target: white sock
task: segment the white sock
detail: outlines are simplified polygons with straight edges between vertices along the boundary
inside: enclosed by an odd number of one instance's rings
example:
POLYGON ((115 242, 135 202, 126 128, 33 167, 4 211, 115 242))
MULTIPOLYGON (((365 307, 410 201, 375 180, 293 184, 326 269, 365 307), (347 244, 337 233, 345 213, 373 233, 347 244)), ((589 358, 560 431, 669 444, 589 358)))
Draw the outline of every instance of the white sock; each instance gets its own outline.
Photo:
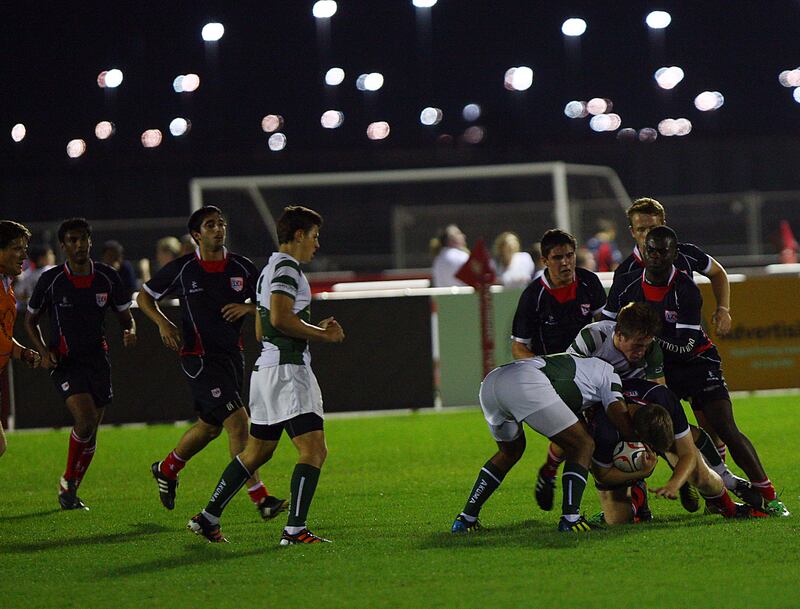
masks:
POLYGON ((577 522, 579 520, 580 516, 579 514, 563 514, 562 517, 571 523, 577 522))
POLYGON ((304 526, 286 526, 284 529, 286 533, 290 534, 291 535, 296 535, 306 529, 306 527, 304 526))
POLYGON ((463 512, 460 514, 462 518, 464 518, 467 522, 472 523, 474 522, 478 519, 476 517, 468 515, 463 512))
POLYGON ((220 521, 220 518, 209 513, 204 509, 201 513, 212 525, 218 525, 220 521))

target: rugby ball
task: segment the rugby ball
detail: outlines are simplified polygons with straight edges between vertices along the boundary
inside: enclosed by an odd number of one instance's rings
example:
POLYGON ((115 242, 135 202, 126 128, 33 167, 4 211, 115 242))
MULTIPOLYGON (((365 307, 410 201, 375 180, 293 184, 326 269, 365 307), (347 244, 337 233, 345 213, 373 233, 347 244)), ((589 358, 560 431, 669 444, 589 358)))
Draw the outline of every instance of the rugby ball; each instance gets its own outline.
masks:
POLYGON ((615 448, 613 454, 613 463, 616 468, 624 472, 629 473, 643 470, 644 465, 646 449, 645 445, 639 442, 632 442, 620 441, 615 448))

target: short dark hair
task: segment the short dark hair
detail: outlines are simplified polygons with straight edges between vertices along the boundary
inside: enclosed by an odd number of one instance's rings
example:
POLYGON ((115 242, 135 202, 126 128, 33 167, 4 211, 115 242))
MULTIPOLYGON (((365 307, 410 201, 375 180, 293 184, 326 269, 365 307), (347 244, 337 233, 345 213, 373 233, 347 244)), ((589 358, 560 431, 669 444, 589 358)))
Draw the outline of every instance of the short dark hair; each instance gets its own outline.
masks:
POLYGON ((652 228, 647 234, 648 240, 650 237, 663 239, 670 238, 674 241, 677 246, 678 240, 677 235, 673 229, 665 225, 652 228))
POLYGON ((291 242, 297 230, 302 230, 305 234, 315 226, 321 227, 323 222, 322 216, 317 212, 309 208, 297 205, 299 206, 287 206, 277 221, 277 234, 279 243, 282 244, 291 242))
POLYGON ((633 427, 638 438, 649 445, 656 451, 662 453, 668 450, 674 442, 674 431, 672 419, 666 409, 656 403, 649 403, 639 407, 633 415, 633 427))
POLYGON ((47 254, 51 249, 50 245, 45 243, 36 243, 30 245, 28 249, 28 259, 34 262, 36 262, 47 254))
POLYGON ((31 238, 31 233, 29 229, 20 223, 10 220, 2 220, 0 223, 0 249, 5 249, 15 240, 21 238, 28 240, 31 238))
POLYGON ((577 241, 574 236, 560 229, 551 229, 546 231, 542 237, 540 244, 542 255, 544 258, 548 257, 551 250, 558 246, 567 245, 571 245, 574 251, 577 249, 577 241))
POLYGON ((64 243, 64 239, 67 232, 73 230, 85 230, 90 238, 91 237, 92 231, 91 226, 85 218, 81 217, 72 217, 64 220, 60 225, 57 234, 59 243, 64 243))
POLYGON ((115 255, 121 258, 124 254, 124 249, 122 245, 119 241, 115 240, 109 240, 104 243, 102 247, 101 254, 104 254, 108 251, 113 251, 115 255))
POLYGON ((636 336, 657 336, 661 330, 661 324, 660 319, 654 308, 648 304, 643 302, 630 302, 620 309, 616 321, 616 331, 628 338, 636 336))
POLYGON ((637 214, 654 215, 660 218, 662 223, 665 223, 666 217, 665 209, 661 203, 654 199, 647 197, 643 197, 634 201, 633 203, 626 212, 630 224, 632 227, 632 215, 637 214))
POLYGON ((202 207, 191 214, 187 223, 187 227, 190 235, 195 232, 201 232, 201 226, 205 218, 211 214, 216 213, 223 217, 225 217, 221 209, 212 205, 208 205, 202 207))

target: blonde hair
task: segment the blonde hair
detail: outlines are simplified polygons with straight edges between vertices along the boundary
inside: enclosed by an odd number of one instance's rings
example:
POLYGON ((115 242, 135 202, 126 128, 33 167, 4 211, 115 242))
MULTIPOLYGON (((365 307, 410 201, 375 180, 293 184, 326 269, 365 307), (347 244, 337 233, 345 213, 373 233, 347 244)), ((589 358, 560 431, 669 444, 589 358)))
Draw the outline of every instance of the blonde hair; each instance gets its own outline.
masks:
POLYGON ((663 205, 655 199, 647 197, 641 197, 643 198, 636 199, 626 212, 630 224, 632 227, 632 219, 633 215, 639 213, 639 214, 654 215, 660 217, 662 225, 666 220, 666 214, 663 205))

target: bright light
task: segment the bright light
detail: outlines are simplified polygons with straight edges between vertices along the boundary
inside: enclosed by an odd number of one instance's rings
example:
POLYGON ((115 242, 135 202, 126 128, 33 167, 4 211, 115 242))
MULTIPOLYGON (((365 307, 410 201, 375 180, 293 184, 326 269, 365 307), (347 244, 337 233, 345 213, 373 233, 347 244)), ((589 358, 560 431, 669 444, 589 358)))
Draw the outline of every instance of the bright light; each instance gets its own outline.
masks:
POLYGON ((181 136, 185 134, 189 131, 191 127, 191 123, 186 118, 178 117, 173 119, 170 123, 169 128, 170 133, 174 136, 177 137, 181 136))
POLYGON ((621 125, 621 117, 615 113, 611 113, 607 115, 610 119, 610 123, 609 127, 606 131, 616 131, 621 125))
POLYGON ((785 79, 781 81, 781 77, 779 75, 779 80, 783 86, 788 87, 795 87, 800 86, 800 68, 782 72, 781 76, 785 75, 785 79))
POLYGON ((365 82, 368 76, 368 74, 360 74, 356 80, 356 88, 360 91, 366 91, 365 82))
POLYGON ((24 124, 18 123, 13 126, 11 132, 11 137, 14 142, 20 142, 25 138, 26 134, 26 128, 24 124))
POLYGON ((342 112, 334 110, 328 110, 322 114, 320 123, 321 122, 322 127, 329 129, 335 129, 341 126, 344 119, 344 115, 342 112))
POLYGON ((613 124, 610 116, 606 114, 599 114, 594 116, 590 120, 590 127, 593 131, 597 132, 610 131, 613 124))
POLYGON ((471 122, 477 120, 481 115, 481 107, 477 104, 471 103, 464 106, 462 113, 464 120, 471 122))
POLYGON ((375 72, 367 75, 363 83, 365 90, 370 91, 376 91, 383 87, 384 82, 384 78, 382 74, 377 72, 375 72))
POLYGON ((80 139, 74 139, 69 141, 66 148, 67 155, 71 158, 77 158, 84 154, 86 150, 86 144, 84 140, 80 139))
POLYGON ((441 109, 433 107, 426 107, 421 111, 420 116, 420 120, 421 124, 428 126, 436 125, 440 123, 443 117, 443 113, 441 109))
POLYGON ((668 12, 662 11, 653 11, 646 16, 646 24, 652 29, 663 29, 670 25, 671 21, 671 16, 668 12))
POLYGON ((675 122, 675 135, 679 136, 683 136, 687 135, 691 132, 692 128, 692 122, 685 118, 678 118, 675 122))
POLYGON ((795 88, 793 92, 793 96, 794 100, 798 103, 800 103, 800 87, 796 88, 795 88))
POLYGON ((367 137, 372 140, 381 140, 387 138, 390 132, 390 125, 384 121, 380 121, 378 122, 374 122, 369 125, 367 129, 367 137))
POLYGON ((186 74, 182 81, 182 92, 191 92, 196 91, 200 84, 200 79, 198 75, 194 74, 186 74))
POLYGON ((574 100, 567 103, 564 109, 564 113, 567 117, 575 119, 578 118, 583 118, 587 116, 588 112, 586 108, 586 102, 574 100))
POLYGON ((526 66, 509 68, 506 72, 504 79, 504 85, 507 90, 522 91, 527 90, 532 85, 533 77, 533 72, 531 68, 526 66))
POLYGON ((467 128, 464 132, 462 137, 463 141, 469 144, 477 144, 481 142, 485 137, 485 129, 480 126, 472 126, 467 128))
POLYGON ((109 138, 113 135, 115 131, 115 127, 113 123, 109 121, 101 121, 96 124, 95 129, 95 134, 98 140, 105 140, 109 138))
POLYGON ((714 91, 704 91, 695 97, 694 104, 697 109, 701 111, 711 111, 719 109, 724 103, 724 97, 720 92, 714 91))
POLYGON ((586 104, 586 110, 589 114, 596 115, 605 113, 610 109, 609 104, 607 99, 601 98, 591 98, 586 104))
POLYGON ((658 127, 658 132, 663 136, 667 137, 672 136, 676 134, 676 120, 669 118, 663 120, 659 122, 658 127))
POLYGON ((153 148, 157 147, 161 144, 163 137, 162 132, 157 129, 150 129, 143 132, 141 136, 141 142, 144 148, 153 148))
POLYGON ((172 85, 175 92, 179 93, 183 92, 183 85, 184 75, 178 75, 173 81, 173 85, 172 85))
POLYGON ((660 87, 667 90, 673 89, 676 85, 682 81, 684 77, 684 71, 679 67, 673 66, 671 67, 664 67, 660 68, 655 72, 654 77, 660 87))
POLYGON ((437 4, 437 0, 411 0, 414 7, 421 8, 430 8, 437 4))
POLYGON ((215 42, 221 39, 224 34, 224 26, 220 23, 212 22, 207 24, 202 28, 201 35, 204 41, 209 42, 215 42))
POLYGON ((788 77, 790 72, 789 70, 784 70, 779 74, 778 79, 780 84, 785 87, 789 87, 791 86, 788 81, 788 77))
POLYGON ((282 116, 273 114, 270 114, 263 117, 261 124, 262 130, 267 133, 271 133, 276 131, 281 128, 282 128, 284 121, 282 116))
POLYGON ((638 137, 641 142, 648 143, 652 143, 657 139, 658 133, 655 129, 648 127, 639 130, 638 137))
POLYGON ((278 132, 271 135, 268 140, 268 146, 271 151, 277 152, 282 150, 286 147, 287 139, 283 133, 278 132))
POLYGON ((107 71, 104 70, 99 73, 97 79, 97 83, 98 87, 103 88, 107 87, 106 86, 106 80, 107 71))
POLYGON ((318 0, 313 6, 312 11, 313 17, 320 19, 332 17, 337 11, 337 3, 332 0, 318 0))
POLYGON ((123 79, 123 74, 121 70, 115 68, 108 71, 105 75, 105 88, 116 88, 122 83, 123 79))
POLYGON ((632 141, 637 138, 637 134, 635 129, 631 128, 624 128, 617 132, 617 139, 621 141, 632 141))
POLYGON ((330 68, 326 73, 325 78, 325 82, 327 85, 334 86, 340 85, 343 81, 345 77, 345 73, 343 69, 338 67, 330 68))
POLYGON ((570 18, 563 22, 561 30, 565 36, 578 37, 585 33, 587 26, 586 22, 582 19, 578 18, 570 18))

